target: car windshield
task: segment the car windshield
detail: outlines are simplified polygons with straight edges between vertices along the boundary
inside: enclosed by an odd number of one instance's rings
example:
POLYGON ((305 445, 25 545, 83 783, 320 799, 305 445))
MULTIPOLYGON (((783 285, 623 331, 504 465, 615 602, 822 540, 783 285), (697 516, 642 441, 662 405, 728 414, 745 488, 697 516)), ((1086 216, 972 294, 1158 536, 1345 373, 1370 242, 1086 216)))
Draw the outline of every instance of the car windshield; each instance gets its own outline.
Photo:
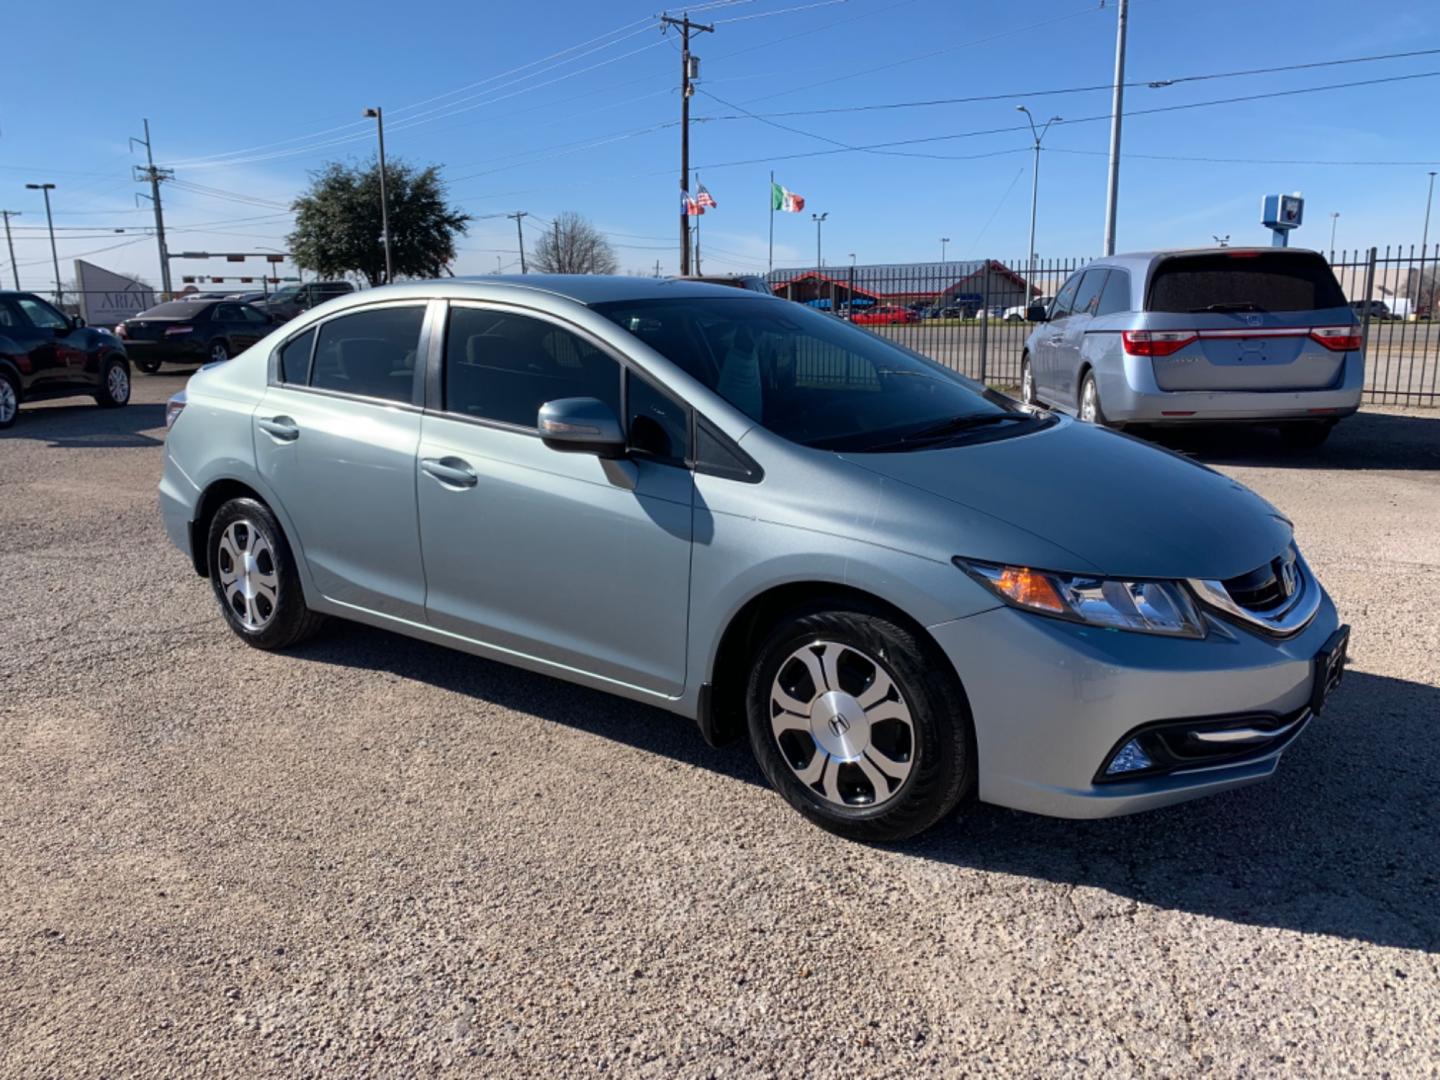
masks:
POLYGON ((292 299, 300 292, 299 288, 295 286, 290 286, 281 289, 270 295, 271 301, 283 301, 292 299))
POLYGON ((791 303, 746 295, 737 290, 733 297, 650 299, 596 304, 595 309, 644 342, 776 435, 813 448, 851 452, 913 450, 966 439, 987 439, 1044 422, 957 373, 834 318, 791 303))
POLYGON ((141 312, 132 318, 140 319, 153 318, 194 318, 205 310, 204 301, 185 300, 165 302, 141 312))
POLYGON ((1311 311, 1347 307, 1347 301, 1326 261, 1315 252, 1279 250, 1271 251, 1237 250, 1230 252, 1168 257, 1158 264, 1152 276, 1146 310, 1154 312, 1197 313, 1311 311))

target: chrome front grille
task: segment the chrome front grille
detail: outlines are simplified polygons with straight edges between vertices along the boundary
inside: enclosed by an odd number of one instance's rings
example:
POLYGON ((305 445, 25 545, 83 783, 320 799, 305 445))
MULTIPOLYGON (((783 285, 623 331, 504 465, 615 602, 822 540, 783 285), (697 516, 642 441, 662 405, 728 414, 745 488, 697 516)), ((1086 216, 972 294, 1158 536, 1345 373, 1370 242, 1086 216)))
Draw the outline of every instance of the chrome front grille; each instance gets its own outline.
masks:
POLYGON ((1318 583, 1295 547, 1291 545, 1281 555, 1253 571, 1226 580, 1190 579, 1188 583, 1199 600, 1212 610, 1275 636, 1287 636, 1297 633, 1310 623, 1319 608, 1322 594, 1318 583))
POLYGON ((1279 557, 1248 573, 1226 580, 1221 583, 1233 602, 1241 608, 1258 613, 1269 613, 1285 606, 1295 594, 1300 584, 1296 564, 1296 552, 1293 544, 1279 557))

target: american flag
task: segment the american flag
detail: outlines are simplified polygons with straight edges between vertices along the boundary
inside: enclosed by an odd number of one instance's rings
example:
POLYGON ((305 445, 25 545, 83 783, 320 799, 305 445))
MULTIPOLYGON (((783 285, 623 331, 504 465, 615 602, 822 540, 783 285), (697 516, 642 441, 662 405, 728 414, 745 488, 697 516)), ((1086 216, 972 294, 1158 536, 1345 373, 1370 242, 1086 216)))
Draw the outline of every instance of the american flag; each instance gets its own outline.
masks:
POLYGON ((698 194, 695 201, 702 208, 718 208, 718 204, 702 183, 698 187, 698 194))
POLYGON ((682 212, 688 216, 694 216, 703 215, 705 205, 703 197, 699 199, 691 197, 688 191, 682 189, 682 212))

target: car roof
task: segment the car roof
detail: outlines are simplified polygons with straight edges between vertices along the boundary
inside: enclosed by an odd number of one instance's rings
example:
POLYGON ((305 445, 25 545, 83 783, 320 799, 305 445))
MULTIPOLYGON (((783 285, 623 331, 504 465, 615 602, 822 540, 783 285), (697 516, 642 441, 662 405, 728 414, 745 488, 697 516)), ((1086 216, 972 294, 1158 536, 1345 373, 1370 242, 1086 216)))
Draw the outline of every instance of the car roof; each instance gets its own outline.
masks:
MULTIPOLYGON (((451 295, 493 296, 497 293, 532 292, 565 298, 587 306, 614 301, 693 297, 763 298, 763 294, 751 293, 729 286, 682 279, 611 275, 563 275, 529 274, 525 275, 490 275, 448 278, 384 288, 397 290, 416 289, 432 295, 439 290, 451 295)), ((357 300, 373 298, 377 290, 371 289, 346 295, 357 300)))

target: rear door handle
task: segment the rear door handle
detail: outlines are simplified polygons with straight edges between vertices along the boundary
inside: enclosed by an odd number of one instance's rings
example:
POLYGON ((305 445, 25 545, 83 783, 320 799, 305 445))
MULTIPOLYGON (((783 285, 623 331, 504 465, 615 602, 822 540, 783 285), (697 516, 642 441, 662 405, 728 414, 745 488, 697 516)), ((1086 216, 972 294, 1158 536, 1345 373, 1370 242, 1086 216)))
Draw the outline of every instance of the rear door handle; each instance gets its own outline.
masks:
POLYGON ((478 482, 478 475, 468 463, 456 457, 447 457, 439 459, 428 458, 421 459, 420 466, 423 471, 446 486, 460 488, 474 487, 478 482))
POLYGON ((292 418, 284 415, 271 418, 262 418, 257 421, 259 428, 279 441, 287 442, 296 440, 301 432, 292 418))

